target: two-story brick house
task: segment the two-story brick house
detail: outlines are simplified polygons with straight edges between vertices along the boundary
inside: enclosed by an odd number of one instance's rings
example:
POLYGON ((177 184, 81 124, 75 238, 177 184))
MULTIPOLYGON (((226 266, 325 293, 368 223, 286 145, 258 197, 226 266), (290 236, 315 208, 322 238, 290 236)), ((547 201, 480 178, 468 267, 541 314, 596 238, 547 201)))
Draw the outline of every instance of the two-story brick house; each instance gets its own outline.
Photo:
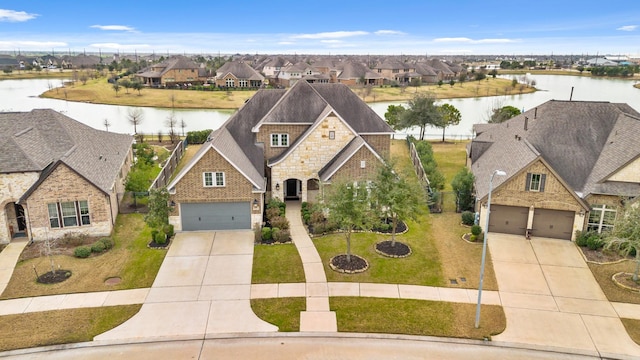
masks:
POLYGON ((259 91, 220 128, 212 132, 209 139, 168 185, 174 207, 169 220, 179 230, 247 229, 261 223, 265 200, 271 197, 309 201, 315 200, 324 186, 328 186, 334 179, 345 178, 355 181, 371 178, 378 163, 389 155, 392 130, 375 112, 346 86, 341 84, 311 84, 300 80, 288 90, 272 89, 259 91))
POLYGON ((50 109, 39 109, 28 112, 0 113, 0 243, 6 243, 15 237, 26 237, 33 240, 55 239, 71 233, 99 236, 110 235, 118 213, 118 205, 124 192, 124 182, 133 159, 132 150, 133 136, 111 133, 94 129, 50 109))
POLYGON ((640 147, 636 144, 640 130, 640 114, 628 105, 604 102, 549 101, 501 124, 484 124, 475 127, 477 136, 468 146, 468 162, 476 179, 477 209, 480 213, 480 224, 484 227, 486 223, 486 208, 491 174, 496 170, 506 171, 506 176, 494 176, 488 231, 525 235, 566 239, 573 239, 576 230, 605 231, 613 227, 617 215, 626 201, 640 197, 640 147))

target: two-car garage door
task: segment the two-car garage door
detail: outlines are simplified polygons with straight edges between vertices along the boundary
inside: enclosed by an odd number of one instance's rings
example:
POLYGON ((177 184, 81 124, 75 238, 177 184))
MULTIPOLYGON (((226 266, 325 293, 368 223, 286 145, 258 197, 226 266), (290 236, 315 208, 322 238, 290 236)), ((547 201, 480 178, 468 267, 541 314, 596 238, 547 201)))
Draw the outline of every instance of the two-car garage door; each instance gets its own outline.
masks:
MULTIPOLYGON (((575 214, 571 211, 540 209, 534 209, 532 236, 563 239, 571 239, 575 214)), ((526 234, 529 211, 528 207, 522 207, 498 205, 492 205, 489 221, 489 232, 494 232, 520 235, 524 236, 526 234)))
POLYGON ((235 202, 231 203, 182 203, 180 208, 181 212, 182 231, 211 230, 251 229, 251 208, 249 202, 235 202))

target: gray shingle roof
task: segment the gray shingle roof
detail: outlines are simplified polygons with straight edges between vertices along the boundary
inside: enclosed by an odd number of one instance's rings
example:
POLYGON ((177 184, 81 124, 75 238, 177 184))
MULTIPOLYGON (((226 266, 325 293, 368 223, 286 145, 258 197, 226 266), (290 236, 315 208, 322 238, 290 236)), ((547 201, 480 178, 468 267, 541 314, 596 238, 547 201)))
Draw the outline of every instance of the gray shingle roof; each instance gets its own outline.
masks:
POLYGON ((234 62, 227 62, 216 71, 216 78, 221 79, 229 73, 233 74, 237 79, 258 80, 263 81, 264 77, 254 69, 246 63, 242 62, 232 61, 234 62))
MULTIPOLYGON (((522 143, 531 144, 533 154, 537 152, 570 187, 583 198, 592 192, 614 191, 623 187, 615 185, 602 185, 609 175, 640 156, 640 149, 637 145, 637 137, 640 132, 640 114, 627 105, 603 102, 557 101, 552 100, 500 124, 485 128, 483 132, 479 134, 470 147, 473 163, 472 167, 477 180, 479 197, 484 196, 483 187, 493 169, 506 170, 509 177, 515 174, 502 167, 510 167, 517 171, 528 164, 530 157, 522 158, 523 154, 513 144, 522 143), (523 141, 516 140, 519 136, 523 141)), ((626 185, 625 192, 630 188, 626 185)))
POLYGON ((30 112, 6 113, 0 113, 0 173, 25 172, 41 172, 51 163, 60 160, 90 181, 103 191, 109 192, 117 177, 133 142, 133 137, 128 135, 107 132, 94 129, 50 109, 37 109, 30 112))

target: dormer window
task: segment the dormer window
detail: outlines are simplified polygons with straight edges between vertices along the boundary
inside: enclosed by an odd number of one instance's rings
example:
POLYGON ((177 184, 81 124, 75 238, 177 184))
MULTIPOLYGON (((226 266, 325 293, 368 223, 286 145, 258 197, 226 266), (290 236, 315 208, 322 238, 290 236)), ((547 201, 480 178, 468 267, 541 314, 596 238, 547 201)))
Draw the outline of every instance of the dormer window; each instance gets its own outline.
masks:
POLYGON ((286 134, 271 134, 271 146, 274 147, 288 147, 289 145, 289 138, 288 134, 284 133, 286 134))

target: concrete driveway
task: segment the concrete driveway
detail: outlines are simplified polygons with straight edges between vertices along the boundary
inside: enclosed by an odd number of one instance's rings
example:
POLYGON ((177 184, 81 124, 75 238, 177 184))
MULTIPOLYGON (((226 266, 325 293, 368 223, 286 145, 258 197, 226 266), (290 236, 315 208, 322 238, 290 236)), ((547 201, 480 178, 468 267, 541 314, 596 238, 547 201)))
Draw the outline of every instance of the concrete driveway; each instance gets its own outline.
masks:
POLYGON ((214 334, 277 331, 277 327, 262 321, 252 311, 250 305, 251 278, 253 255, 253 231, 218 231, 216 232, 188 232, 178 233, 173 241, 165 259, 139 313, 123 324, 94 338, 95 341, 116 342, 126 341, 130 342, 169 339, 201 339, 214 334))
POLYGON ((494 341, 535 345, 549 348, 570 349, 582 354, 606 356, 617 358, 637 358, 640 354, 640 347, 630 339, 623 326, 616 311, 606 298, 574 243, 565 240, 537 238, 527 241, 524 237, 506 234, 490 233, 488 243, 499 288, 500 298, 507 318, 507 327, 505 332, 493 337, 494 341))

